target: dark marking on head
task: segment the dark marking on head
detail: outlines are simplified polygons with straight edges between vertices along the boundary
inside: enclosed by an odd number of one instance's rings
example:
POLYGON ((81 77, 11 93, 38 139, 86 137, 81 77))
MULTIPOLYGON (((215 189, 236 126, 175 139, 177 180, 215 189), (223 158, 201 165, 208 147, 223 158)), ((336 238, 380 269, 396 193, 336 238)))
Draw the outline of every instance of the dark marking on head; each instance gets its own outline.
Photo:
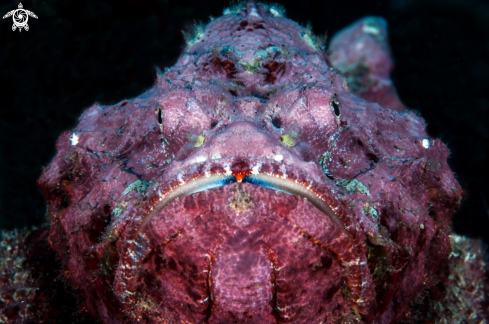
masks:
POLYGON ((273 118, 271 122, 272 122, 273 126, 275 126, 277 128, 281 128, 282 124, 282 121, 280 117, 278 116, 277 116, 273 118))
POLYGON ((265 81, 273 84, 277 78, 277 74, 281 72, 283 76, 285 72, 285 63, 279 63, 276 61, 270 61, 263 65, 264 69, 265 68, 270 72, 264 73, 265 77, 265 81))
POLYGON ((374 153, 369 152, 369 153, 366 154, 367 158, 372 161, 376 163, 379 162, 380 158, 374 153))

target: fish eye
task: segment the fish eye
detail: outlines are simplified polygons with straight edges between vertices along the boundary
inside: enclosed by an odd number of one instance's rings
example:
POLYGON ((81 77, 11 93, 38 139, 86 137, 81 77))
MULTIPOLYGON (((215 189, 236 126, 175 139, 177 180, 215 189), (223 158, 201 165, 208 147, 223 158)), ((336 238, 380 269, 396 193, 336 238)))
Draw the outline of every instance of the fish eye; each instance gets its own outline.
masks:
POLYGON ((161 125, 163 121, 162 118, 162 111, 161 106, 158 106, 157 114, 157 118, 158 124, 160 124, 161 125))
POLYGON ((341 113, 340 108, 340 103, 336 97, 334 96, 331 98, 330 105, 336 117, 340 117, 341 113))

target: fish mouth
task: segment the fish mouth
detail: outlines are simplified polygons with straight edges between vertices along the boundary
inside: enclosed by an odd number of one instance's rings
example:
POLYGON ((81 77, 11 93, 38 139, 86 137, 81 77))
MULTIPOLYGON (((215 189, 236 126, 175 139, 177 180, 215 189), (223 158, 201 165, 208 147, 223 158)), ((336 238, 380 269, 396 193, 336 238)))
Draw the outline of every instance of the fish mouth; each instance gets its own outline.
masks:
POLYGON ((183 183, 162 196, 145 217, 140 227, 141 229, 159 212, 178 198, 233 183, 248 183, 259 186, 297 196, 308 201, 314 206, 328 217, 348 238, 351 238, 349 233, 331 205, 317 193, 298 181, 281 176, 268 174, 232 175, 216 173, 218 174, 206 175, 195 178, 183 183))
MULTIPOLYGON (((254 191, 266 192, 263 199, 257 197, 255 206, 250 210, 254 213, 274 213, 272 207, 264 208, 257 205, 280 193, 279 199, 285 206, 291 199, 303 205, 312 205, 304 215, 293 219, 281 216, 279 218, 300 235, 307 238, 311 244, 321 249, 334 259, 342 273, 342 278, 336 285, 346 284, 352 309, 365 319, 371 318, 375 309, 375 295, 373 281, 367 263, 366 254, 358 239, 345 208, 333 196, 330 189, 313 180, 315 175, 306 174, 293 166, 268 159, 236 158, 222 161, 208 161, 204 163, 187 165, 185 172, 173 173, 169 172, 173 180, 168 182, 164 193, 159 193, 149 209, 132 230, 133 236, 128 238, 125 256, 121 256, 120 278, 129 278, 120 281, 124 291, 135 284, 128 282, 140 274, 152 270, 144 269, 144 262, 161 253, 156 251, 182 237, 196 218, 200 218, 211 208, 207 201, 207 207, 199 207, 194 214, 185 220, 181 219, 169 227, 164 218, 175 210, 175 206, 181 207, 207 195, 215 195, 216 190, 221 190, 223 195, 229 195, 232 186, 243 186, 253 195, 254 191), (330 230, 322 234, 321 225, 329 223, 330 230), (322 216, 315 216, 304 222, 299 219, 313 214, 322 216), (325 221, 324 214, 329 219, 325 221)), ((213 252, 200 253, 200 257, 208 255, 206 270, 200 270, 207 273, 206 282, 208 293, 202 297, 195 307, 199 307, 204 303, 219 303, 217 279, 211 276, 211 272, 215 274, 217 270, 212 270, 215 256, 219 254, 214 248, 213 252)), ((276 278, 281 266, 276 266, 274 252, 265 252, 272 266, 270 278, 276 278)), ((233 251, 220 254, 222 259, 230 255, 238 255, 242 252, 233 251)), ((188 217, 178 213, 171 217, 175 219, 188 217)), ((239 226, 235 226, 237 232, 244 230, 239 226)), ((131 298, 123 302, 134 303, 131 298)), ((225 205, 222 198, 219 206, 225 205)), ((227 244, 218 245, 220 249, 227 244)), ((234 239, 232 234, 227 240, 234 239)), ((134 292, 125 294, 130 297, 134 292)), ((188 238, 193 235, 185 234, 188 238)), ((186 263, 191 261, 180 261, 186 263)))

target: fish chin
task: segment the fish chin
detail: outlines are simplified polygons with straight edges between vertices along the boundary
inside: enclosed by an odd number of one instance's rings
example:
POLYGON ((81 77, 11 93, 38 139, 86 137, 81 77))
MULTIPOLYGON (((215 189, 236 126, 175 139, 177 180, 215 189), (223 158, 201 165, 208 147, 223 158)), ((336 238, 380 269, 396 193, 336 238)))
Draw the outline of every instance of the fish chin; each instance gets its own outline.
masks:
MULTIPOLYGON (((159 282, 165 289, 140 292, 140 299, 163 300, 168 307, 174 307, 193 299, 196 310, 189 321, 229 321, 231 317, 240 317, 247 313, 260 314, 266 323, 298 316, 297 307, 305 303, 322 311, 314 316, 324 317, 323 310, 332 310, 341 305, 361 310, 371 306, 372 300, 367 299, 373 286, 365 257, 357 248, 353 239, 335 210, 322 195, 296 179, 266 173, 235 175, 228 172, 197 176, 182 182, 161 196, 140 223, 137 233, 127 251, 128 256, 145 255, 141 260, 134 259, 128 263, 136 265, 139 274, 159 282), (339 301, 344 298, 340 289, 345 284, 351 292, 348 304, 339 301), (317 299, 317 289, 329 292, 326 299, 317 299), (293 291, 299 287, 306 293, 300 299, 293 291), (178 296, 171 299, 164 297, 177 292, 178 296), (193 279, 189 281, 185 273, 192 273, 193 279), (246 302, 254 298, 252 306, 246 302), (197 314, 208 314, 201 319, 197 314)), ((315 321, 312 317, 303 317, 303 322, 315 321)))
MULTIPOLYGON (((171 191, 153 208, 140 231, 140 237, 145 237, 147 249, 146 258, 139 265, 140 273, 144 273, 142 281, 149 279, 160 283, 161 290, 151 289, 139 292, 141 300, 163 300, 166 306, 176 308, 183 303, 190 303, 195 310, 189 322, 214 321, 226 322, 250 313, 260 317, 259 323, 269 323, 297 316, 308 322, 324 317, 323 311, 333 311, 338 305, 348 266, 334 250, 337 243, 349 244, 350 239, 343 227, 339 227, 330 215, 333 211, 325 208, 318 196, 301 184, 290 179, 283 179, 268 175, 248 175, 238 183, 233 175, 217 174, 192 179, 171 191), (297 311, 304 303, 320 312, 311 317, 297 311), (330 299, 317 298, 317 291, 329 292, 330 299), (294 293, 298 287, 304 292, 301 296, 294 293)), ((351 305, 356 308, 356 301, 352 300, 351 305)))

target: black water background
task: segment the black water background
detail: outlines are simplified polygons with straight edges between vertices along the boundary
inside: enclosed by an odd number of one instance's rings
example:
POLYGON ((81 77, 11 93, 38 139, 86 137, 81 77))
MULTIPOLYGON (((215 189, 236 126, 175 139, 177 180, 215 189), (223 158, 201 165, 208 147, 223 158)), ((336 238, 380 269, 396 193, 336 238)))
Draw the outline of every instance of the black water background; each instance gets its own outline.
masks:
MULTIPOLYGON (((169 67, 175 62, 184 45, 181 30, 188 29, 196 19, 208 22, 209 16, 218 17, 229 1, 177 0, 126 0, 116 1, 31 0, 22 2, 25 8, 35 12, 40 19, 29 18, 30 31, 11 31, 12 18, 0 20, 0 229, 24 228, 45 222, 45 203, 36 182, 43 167, 47 165, 55 154, 55 142, 61 132, 74 127, 81 112, 95 102, 111 104, 136 96, 152 86, 155 79, 155 67, 169 67)), ((454 218, 455 232, 489 240, 489 4, 481 1, 427 0, 421 1, 353 1, 349 0, 295 1, 283 0, 278 2, 286 7, 287 17, 304 24, 310 21, 315 33, 331 35, 355 20, 367 15, 378 15, 387 18, 396 66, 393 77, 401 98, 406 104, 419 112, 427 120, 429 135, 442 139, 450 148, 453 157, 448 161, 465 189, 465 202, 454 218)), ((17 7, 18 2, 1 2, 0 16, 17 7)))

